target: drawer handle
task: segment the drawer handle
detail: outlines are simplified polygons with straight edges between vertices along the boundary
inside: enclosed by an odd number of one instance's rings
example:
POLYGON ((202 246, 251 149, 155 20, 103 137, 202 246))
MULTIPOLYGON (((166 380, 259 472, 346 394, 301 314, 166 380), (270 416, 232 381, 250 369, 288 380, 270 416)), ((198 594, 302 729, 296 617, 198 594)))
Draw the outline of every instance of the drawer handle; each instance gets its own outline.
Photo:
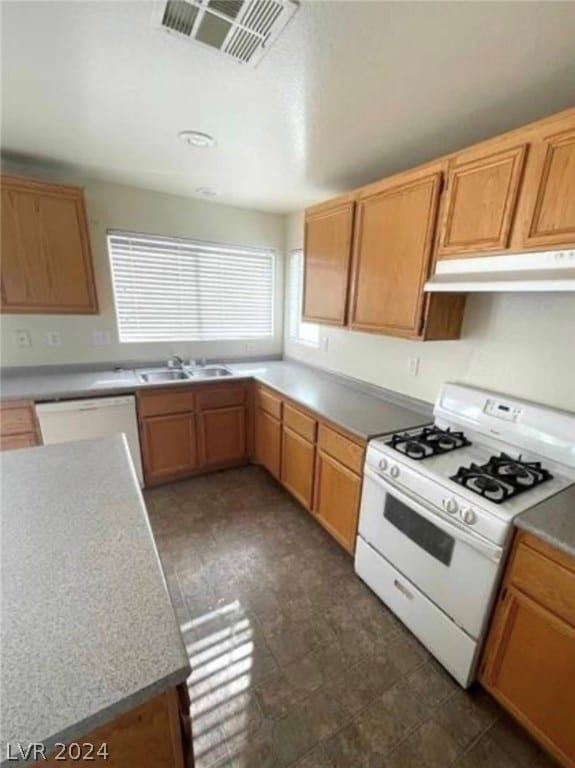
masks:
POLYGON ((402 594, 410 600, 412 600, 414 596, 413 595, 403 584, 396 579, 395 578, 394 583, 395 588, 399 590, 402 594))

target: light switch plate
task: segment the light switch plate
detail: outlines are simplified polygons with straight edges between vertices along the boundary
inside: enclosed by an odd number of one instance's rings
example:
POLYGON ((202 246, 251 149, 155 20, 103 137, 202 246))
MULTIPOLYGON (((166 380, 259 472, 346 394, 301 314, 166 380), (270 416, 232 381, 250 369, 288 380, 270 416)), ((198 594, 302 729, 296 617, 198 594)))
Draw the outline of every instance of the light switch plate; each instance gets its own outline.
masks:
POLYGON ((417 376, 419 369, 420 357, 412 357, 408 359, 408 369, 411 375, 417 376))
POLYGON ((58 331, 49 331, 45 333, 46 344, 51 347, 58 347, 62 345, 62 334, 58 331))
POLYGON ((109 345, 111 342, 110 332, 106 330, 97 330, 92 332, 92 346, 102 346, 109 345))
POLYGON ((14 333, 16 339, 16 343, 18 347, 23 348, 27 348, 31 347, 31 339, 29 331, 25 330, 15 330, 14 333))

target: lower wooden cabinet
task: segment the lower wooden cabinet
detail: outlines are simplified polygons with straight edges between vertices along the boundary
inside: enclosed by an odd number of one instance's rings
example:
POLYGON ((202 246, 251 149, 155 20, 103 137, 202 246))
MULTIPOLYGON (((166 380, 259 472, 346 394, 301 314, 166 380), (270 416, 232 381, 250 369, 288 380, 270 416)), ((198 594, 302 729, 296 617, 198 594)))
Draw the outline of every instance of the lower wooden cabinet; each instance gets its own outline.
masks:
POLYGON ((299 435, 284 424, 282 432, 281 471, 281 482, 307 509, 311 509, 313 498, 313 488, 315 453, 315 445, 299 435))
POLYGON ((575 713, 575 559, 558 552, 532 536, 518 534, 494 615, 480 668, 480 678, 483 685, 565 766, 575 767, 575 730, 573 726, 575 713))
POLYGON ((202 467, 218 466, 244 461, 247 455, 246 442, 246 410, 244 405, 202 411, 199 417, 199 440, 201 463, 202 467))
POLYGON ((188 475, 198 467, 198 458, 196 424, 196 415, 187 413, 149 417, 141 422, 140 434, 146 483, 154 483, 188 475))
POLYGON ((353 553, 355 545, 358 521, 362 482, 361 478, 337 460, 333 458, 322 450, 318 450, 316 463, 314 513, 320 522, 344 548, 353 553))
POLYGON ((33 401, 19 400, 17 401, 5 401, 0 404, 0 450, 7 450, 31 447, 42 443, 34 405, 33 401))
POLYGON ((260 408, 256 406, 255 413, 255 427, 254 431, 255 443, 255 455, 256 461, 266 468, 272 475, 278 479, 280 478, 281 465, 281 421, 260 408))

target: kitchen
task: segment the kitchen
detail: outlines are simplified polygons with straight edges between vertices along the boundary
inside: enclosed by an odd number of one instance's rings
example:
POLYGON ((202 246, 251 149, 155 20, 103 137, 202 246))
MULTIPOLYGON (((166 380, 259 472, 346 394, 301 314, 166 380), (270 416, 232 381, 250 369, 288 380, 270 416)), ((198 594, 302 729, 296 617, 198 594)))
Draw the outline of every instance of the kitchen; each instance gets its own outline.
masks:
POLYGON ((1 765, 92 761, 115 766, 354 768, 358 766, 575 766, 575 341, 575 119, 571 83, 575 7, 560 3, 397 3, 277 2, 274 14, 256 19, 247 3, 188 2, 2 2, 2 287, 0 428, 2 495, 1 765), (409 58, 415 40, 422 60, 409 58))

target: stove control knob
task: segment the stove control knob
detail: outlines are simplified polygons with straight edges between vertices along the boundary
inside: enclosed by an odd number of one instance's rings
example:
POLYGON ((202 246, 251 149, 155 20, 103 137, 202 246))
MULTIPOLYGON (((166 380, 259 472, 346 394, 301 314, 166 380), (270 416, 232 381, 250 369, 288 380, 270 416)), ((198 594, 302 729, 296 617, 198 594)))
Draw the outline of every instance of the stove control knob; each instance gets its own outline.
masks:
POLYGON ((461 517, 464 523, 469 525, 473 525, 476 520, 476 515, 472 508, 467 508, 461 511, 461 517))
POLYGON ((379 462, 379 468, 383 471, 387 470, 388 462, 386 458, 382 458, 379 462))
POLYGON ((443 500, 443 505, 447 512, 451 514, 456 514, 458 510, 458 505, 456 499, 452 498, 448 498, 443 500))
POLYGON ((390 470, 391 477, 395 479, 396 478, 398 477, 400 473, 400 469, 397 465, 393 465, 390 470))

